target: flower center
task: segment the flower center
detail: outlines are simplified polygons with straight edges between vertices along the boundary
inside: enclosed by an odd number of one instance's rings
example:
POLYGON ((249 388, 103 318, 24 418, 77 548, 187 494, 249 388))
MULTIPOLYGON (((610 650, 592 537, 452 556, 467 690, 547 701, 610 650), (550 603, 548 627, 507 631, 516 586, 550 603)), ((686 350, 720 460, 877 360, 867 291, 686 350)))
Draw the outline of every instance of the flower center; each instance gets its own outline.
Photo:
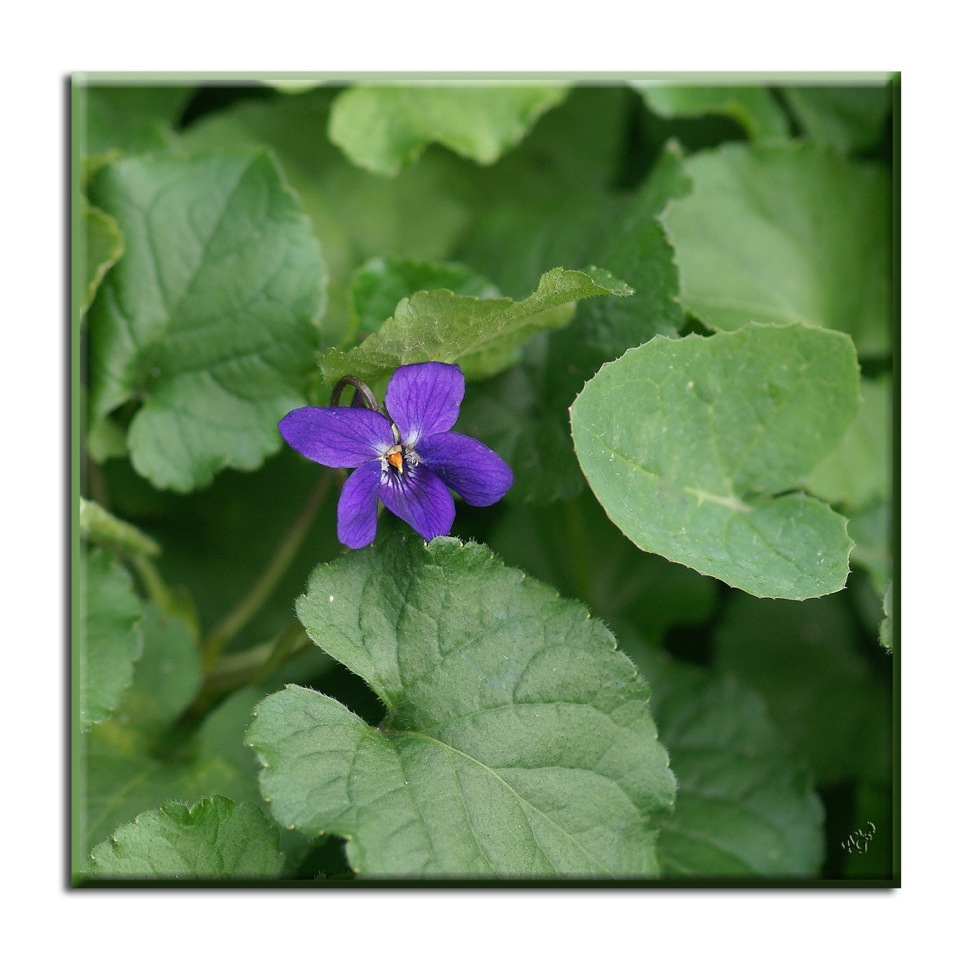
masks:
POLYGON ((403 453, 401 445, 396 445, 386 452, 386 458, 387 462, 397 469, 400 475, 403 473, 403 453))
POLYGON ((387 465, 394 467, 400 476, 404 475, 407 466, 415 466, 419 464, 420 458, 413 448, 404 444, 396 444, 388 449, 383 456, 383 472, 387 469, 387 465))

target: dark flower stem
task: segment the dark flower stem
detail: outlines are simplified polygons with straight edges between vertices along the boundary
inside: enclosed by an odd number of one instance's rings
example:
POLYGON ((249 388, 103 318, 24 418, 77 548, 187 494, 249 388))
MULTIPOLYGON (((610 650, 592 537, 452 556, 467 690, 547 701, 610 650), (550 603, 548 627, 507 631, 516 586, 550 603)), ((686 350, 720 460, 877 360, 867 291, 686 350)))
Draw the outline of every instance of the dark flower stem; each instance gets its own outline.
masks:
POLYGON ((374 395, 368 386, 360 379, 352 375, 346 375, 337 381, 331 395, 331 406, 335 407, 339 406, 342 393, 347 386, 351 386, 355 391, 355 399, 362 406, 374 411, 379 411, 379 405, 374 395))
POLYGON ((210 672, 228 643, 253 617, 267 600, 293 560, 304 539, 325 496, 331 480, 331 473, 323 473, 300 512, 278 545, 277 549, 264 570, 238 605, 225 616, 204 638, 202 643, 204 672, 210 672))

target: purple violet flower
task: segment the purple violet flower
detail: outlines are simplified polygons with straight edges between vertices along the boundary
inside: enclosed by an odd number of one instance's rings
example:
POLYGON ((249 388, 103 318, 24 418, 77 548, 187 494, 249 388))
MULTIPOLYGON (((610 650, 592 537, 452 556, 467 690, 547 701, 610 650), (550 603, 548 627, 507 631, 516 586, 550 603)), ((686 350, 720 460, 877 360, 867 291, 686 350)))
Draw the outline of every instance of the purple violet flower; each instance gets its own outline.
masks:
POLYGON ((456 515, 450 488, 472 506, 488 506, 500 500, 513 483, 513 473, 504 460, 482 443, 470 437, 449 432, 457 420, 466 382, 459 366, 435 361, 402 366, 393 373, 386 392, 385 406, 389 416, 361 406, 304 407, 291 411, 278 424, 283 439, 303 457, 332 468, 353 468, 342 489, 338 503, 338 539, 349 548, 363 548, 374 541, 377 529, 379 499, 394 514, 407 522, 426 540, 449 533, 456 515))

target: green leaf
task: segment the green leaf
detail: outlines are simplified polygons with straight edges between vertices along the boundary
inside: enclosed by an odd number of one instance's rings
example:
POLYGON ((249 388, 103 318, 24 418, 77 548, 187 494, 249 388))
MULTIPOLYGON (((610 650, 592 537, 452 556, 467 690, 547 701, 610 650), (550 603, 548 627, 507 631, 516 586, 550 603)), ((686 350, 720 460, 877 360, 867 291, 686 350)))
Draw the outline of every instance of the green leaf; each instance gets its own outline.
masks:
POLYGON ((317 567, 296 609, 312 640, 371 685, 389 712, 376 730, 335 701, 312 690, 289 686, 260 703, 248 735, 263 765, 261 783, 277 821, 311 835, 330 831, 349 838, 347 853, 351 868, 366 876, 654 876, 656 869, 654 842, 660 816, 672 806, 675 788, 647 706, 648 690, 609 632, 578 605, 499 563, 483 546, 440 537, 426 545, 415 538, 391 538, 378 546, 317 567))
POLYGON ((279 847, 279 832, 255 804, 247 802, 238 805, 223 797, 217 796, 200 800, 192 806, 176 802, 165 803, 160 809, 143 812, 132 822, 117 829, 111 839, 100 844, 91 852, 88 875, 97 879, 224 880, 276 879, 280 876, 283 860, 279 847))
POLYGON ((354 167, 327 136, 328 119, 335 92, 327 88, 265 102, 246 102, 203 118, 182 134, 182 144, 191 151, 224 149, 228 146, 262 146, 271 149, 283 168, 287 180, 300 197, 322 247, 329 274, 328 308, 322 326, 322 343, 333 346, 343 341, 348 323, 346 285, 353 270, 371 257, 397 255, 432 260, 450 257, 456 240, 468 227, 471 214, 466 199, 456 195, 462 181, 451 173, 452 155, 431 153, 393 180, 354 167))
POLYGON ((613 522, 642 549, 659 554, 759 596, 801 599, 838 591, 846 581, 851 544, 844 519, 821 502, 793 490, 806 472, 832 448, 859 412, 858 369, 854 348, 848 336, 801 326, 765 327, 752 325, 737 332, 674 340, 658 337, 604 366, 584 389, 570 410, 576 453, 587 480, 613 522))
POLYGON ((853 335, 860 354, 886 354, 890 347, 890 242, 891 190, 887 171, 880 167, 841 159, 816 143, 773 146, 731 145, 687 158, 684 169, 696 186, 691 194, 670 204, 662 218, 676 252, 684 303, 710 329, 733 330, 752 321, 773 323, 796 322, 844 331, 853 335))
POLYGON ((810 86, 784 88, 782 93, 808 138, 831 145, 841 155, 871 147, 880 139, 891 105, 890 87, 885 86, 859 87, 843 87, 810 86))
POLYGON ((639 91, 649 109, 663 117, 695 117, 711 114, 727 115, 737 121, 754 141, 783 140, 788 138, 787 118, 774 99, 770 90, 764 87, 728 86, 677 86, 633 81, 631 85, 639 91))
POLYGON ((348 286, 354 315, 358 322, 360 331, 366 334, 376 332, 386 320, 393 315, 399 302, 420 291, 449 290, 459 295, 484 299, 498 298, 501 294, 495 286, 463 264, 434 262, 401 257, 374 258, 355 271, 348 286))
POLYGON ((142 633, 141 629, 142 605, 127 571, 111 554, 98 548, 89 548, 84 551, 80 582, 81 598, 81 631, 79 649, 79 682, 81 727, 85 731, 108 718, 121 701, 123 693, 132 681, 135 662, 142 653, 142 633))
POLYGON ((85 240, 86 282, 81 314, 85 314, 90 307, 98 287, 107 272, 121 257, 124 251, 124 240, 116 220, 91 205, 82 198, 82 215, 84 223, 85 240))
POLYGON ((132 398, 142 403, 127 432, 134 467, 157 486, 185 492, 206 485, 222 467, 253 470, 282 444, 275 424, 289 410, 301 405, 317 339, 316 321, 323 307, 323 264, 309 225, 273 160, 264 152, 238 151, 197 156, 153 155, 130 159, 103 168, 92 183, 91 198, 117 219, 126 238, 127 253, 103 283, 90 314, 90 396, 93 418, 98 419, 132 398))
POLYGON ((869 778, 886 781, 891 761, 891 709, 889 688, 873 671, 858 646, 855 624, 842 597, 827 597, 798 604, 735 595, 731 599, 723 622, 716 631, 714 662, 719 668, 730 671, 763 696, 773 719, 787 739, 809 761, 819 787, 850 779, 869 778))
POLYGON ((562 101, 568 92, 564 87, 544 86, 519 87, 495 84, 481 84, 476 86, 441 85, 398 87, 357 87, 344 91, 335 99, 329 123, 329 136, 355 164, 389 176, 413 162, 430 143, 436 142, 481 164, 492 164, 509 148, 520 142, 539 116, 562 101))
POLYGON ((796 756, 768 717, 766 705, 756 693, 741 686, 732 675, 715 674, 656 655, 648 674, 654 694, 654 708, 662 741, 666 745, 680 787, 673 816, 663 824, 658 842, 663 877, 723 878, 732 877, 813 877, 824 860, 823 806, 813 790, 808 769, 796 756))
POLYGON ((815 467, 806 478, 806 488, 815 495, 852 510, 864 507, 878 500, 887 500, 890 494, 892 466, 891 427, 891 384, 889 378, 885 377, 878 381, 863 379, 861 383, 862 405, 857 418, 839 442, 838 446, 815 467))
POLYGON ((79 512, 79 522, 81 535, 94 543, 111 548, 117 548, 126 552, 146 556, 157 556, 160 551, 159 545, 136 527, 114 516, 94 501, 81 498, 79 512))
POLYGON ((394 315, 376 332, 348 352, 329 349, 320 361, 325 380, 329 385, 349 373, 367 381, 388 376, 400 365, 434 360, 460 364, 469 379, 489 376, 510 365, 513 351, 533 333, 565 325, 572 318, 574 302, 586 297, 602 295, 629 296, 632 290, 603 270, 591 266, 586 272, 558 268, 542 275, 534 293, 521 301, 464 297, 447 290, 420 292, 399 304, 394 315))

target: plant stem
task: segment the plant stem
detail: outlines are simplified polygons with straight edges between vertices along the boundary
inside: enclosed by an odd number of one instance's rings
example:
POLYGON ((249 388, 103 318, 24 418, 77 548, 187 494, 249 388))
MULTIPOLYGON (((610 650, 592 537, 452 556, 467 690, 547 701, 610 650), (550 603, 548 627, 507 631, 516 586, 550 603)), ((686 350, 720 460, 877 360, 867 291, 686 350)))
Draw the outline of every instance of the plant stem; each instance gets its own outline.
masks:
POLYGON ((254 616, 264 604, 293 560, 305 537, 327 491, 330 481, 330 473, 324 473, 313 489, 302 509, 278 545, 277 549, 264 570, 237 606, 226 615, 203 639, 203 668, 207 673, 213 668, 227 644, 254 616))
POLYGON ((575 583, 579 598, 591 608, 593 595, 593 585, 589 560, 590 554, 590 548, 587 542, 584 521, 577 498, 566 502, 565 507, 568 531, 573 559, 573 570, 575 583))
POLYGON ((207 675, 199 693, 177 722, 175 726, 185 730, 197 727, 213 707, 235 691, 244 687, 261 683, 279 666, 309 649, 312 645, 299 621, 295 620, 273 640, 239 653, 222 657, 207 675))

